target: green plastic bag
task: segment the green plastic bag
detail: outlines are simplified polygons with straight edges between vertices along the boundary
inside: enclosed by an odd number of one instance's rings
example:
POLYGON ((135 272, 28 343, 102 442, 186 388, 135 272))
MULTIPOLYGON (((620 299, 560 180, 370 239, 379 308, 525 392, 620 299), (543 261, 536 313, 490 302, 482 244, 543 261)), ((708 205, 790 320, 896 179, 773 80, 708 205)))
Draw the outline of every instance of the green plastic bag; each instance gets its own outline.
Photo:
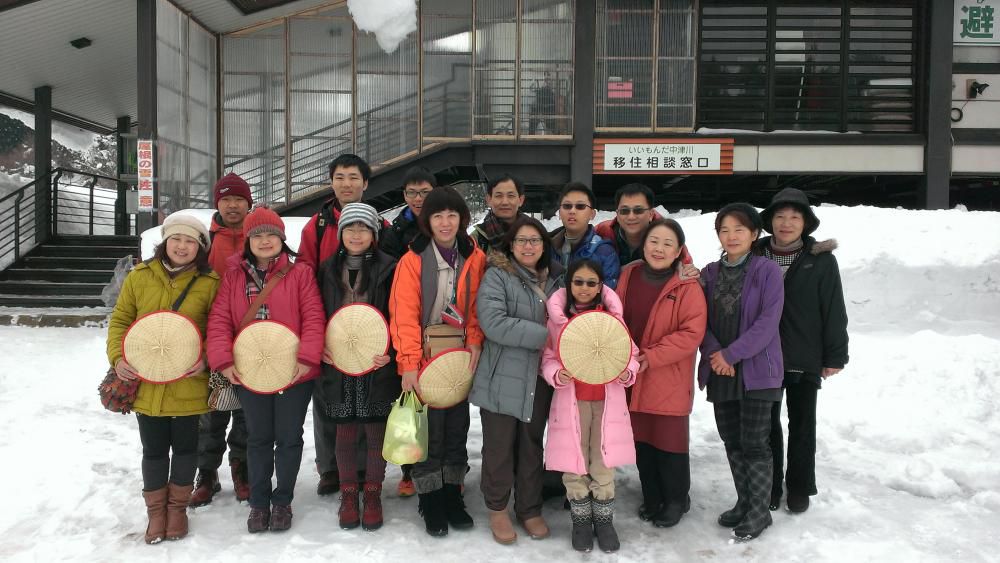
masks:
POLYGON ((387 421, 382 453, 386 461, 397 465, 412 464, 426 460, 428 445, 428 422, 426 408, 413 391, 404 391, 393 405, 387 421))

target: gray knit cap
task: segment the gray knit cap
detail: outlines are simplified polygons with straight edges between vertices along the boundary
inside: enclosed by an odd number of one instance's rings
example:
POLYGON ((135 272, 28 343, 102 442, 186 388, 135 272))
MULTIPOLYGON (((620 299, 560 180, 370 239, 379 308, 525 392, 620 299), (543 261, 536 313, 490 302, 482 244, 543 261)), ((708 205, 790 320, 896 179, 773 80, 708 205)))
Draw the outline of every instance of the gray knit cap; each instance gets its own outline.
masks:
POLYGON ((381 223, 377 210, 369 204, 361 203, 349 203, 342 208, 338 221, 337 233, 338 239, 342 240, 342 233, 344 228, 355 223, 361 223, 373 231, 375 241, 377 241, 381 223))

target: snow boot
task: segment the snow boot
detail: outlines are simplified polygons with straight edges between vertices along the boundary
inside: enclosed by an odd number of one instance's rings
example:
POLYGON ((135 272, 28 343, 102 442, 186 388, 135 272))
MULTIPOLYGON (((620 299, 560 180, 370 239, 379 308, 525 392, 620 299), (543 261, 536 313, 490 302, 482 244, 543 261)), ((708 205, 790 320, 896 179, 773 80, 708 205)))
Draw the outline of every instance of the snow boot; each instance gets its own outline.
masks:
POLYGON ((340 484, 339 473, 336 471, 328 471, 321 474, 319 482, 317 486, 317 494, 320 496, 328 496, 333 494, 340 490, 340 484))
POLYGON ((574 550, 582 552, 589 552, 593 550, 594 530, 592 504, 592 500, 590 496, 579 500, 570 500, 570 511, 572 523, 572 530, 571 537, 574 550))
POLYGON ((542 515, 536 516, 524 519, 518 519, 521 525, 533 540, 539 540, 547 538, 550 534, 550 530, 542 515))
POLYGON ((654 516, 652 520, 655 527, 664 528, 673 527, 679 523, 683 515, 689 511, 691 505, 690 496, 686 496, 683 501, 679 501, 673 500, 665 504, 661 511, 654 516))
POLYGON ((439 489, 432 492, 419 494, 419 503, 418 510, 425 523, 425 529, 428 534, 434 537, 442 537, 447 536, 449 530, 447 513, 445 505, 444 490, 439 489))
POLYGON ((245 502, 249 500, 250 492, 250 488, 248 482, 246 461, 232 460, 230 463, 231 472, 235 495, 238 502, 245 502))
POLYGON ((348 530, 357 528, 360 524, 359 507, 359 491, 356 484, 341 484, 341 490, 340 507, 338 512, 339 516, 339 524, 341 529, 348 530))
POLYGON ((156 544, 161 542, 166 536, 166 520, 167 502, 168 490, 166 486, 159 489, 151 491, 143 491, 142 493, 147 509, 147 517, 148 521, 144 539, 147 544, 156 544))
POLYGON ((383 510, 381 500, 381 496, 382 488, 381 484, 368 483, 364 487, 363 499, 364 501, 364 506, 362 518, 362 528, 367 531, 374 531, 383 526, 383 510))
POLYGON ((178 540, 184 537, 188 534, 188 521, 187 512, 193 488, 193 484, 183 486, 172 483, 168 483, 167 513, 166 516, 166 537, 170 540, 178 540))
POLYGON ((450 526, 457 530, 465 530, 474 527, 474 521, 467 511, 463 499, 461 486, 454 484, 445 484, 442 489, 444 497, 444 502, 447 519, 450 526))
POLYGON ((195 507, 203 506, 211 503, 215 494, 221 491, 221 485, 218 480, 218 475, 215 469, 199 469, 196 481, 196 486, 190 501, 190 506, 195 507))
POLYGON ((515 543, 517 539, 517 535, 515 531, 509 514, 506 508, 498 511, 490 510, 489 515, 489 525, 493 539, 498 543, 502 545, 509 545, 515 543))
POLYGON ((268 522, 268 528, 272 531, 285 531, 291 528, 293 517, 291 507, 288 505, 272 505, 270 515, 268 522))
POLYGON ((793 513, 801 513, 808 510, 810 503, 810 499, 808 495, 799 495, 789 493, 787 500, 788 510, 793 513))
POLYGON ((730 467, 738 499, 734 507, 722 513, 718 519, 718 524, 723 527, 734 528, 743 520, 749 510, 749 506, 746 469, 744 465, 744 459, 741 451, 733 450, 731 451, 727 449, 727 457, 730 467))
POLYGON ((270 511, 266 508, 257 508, 251 507, 247 522, 247 526, 248 532, 252 534, 266 531, 269 529, 270 511))
POLYGON ((614 505, 614 498, 603 501, 597 499, 593 499, 592 504, 594 527, 594 531, 596 535, 599 548, 606 553, 612 553, 618 551, 620 547, 620 542, 616 531, 613 525, 614 505))

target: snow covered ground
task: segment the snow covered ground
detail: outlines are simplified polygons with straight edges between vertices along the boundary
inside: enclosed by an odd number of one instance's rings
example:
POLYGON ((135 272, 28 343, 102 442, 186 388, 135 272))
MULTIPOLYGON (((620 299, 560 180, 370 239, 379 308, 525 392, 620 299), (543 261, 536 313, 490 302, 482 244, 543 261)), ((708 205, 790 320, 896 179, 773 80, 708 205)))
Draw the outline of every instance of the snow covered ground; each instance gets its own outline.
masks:
MULTIPOLYGON (((140 491, 140 445, 134 417, 103 412, 95 388, 106 367, 104 330, 0 327, 0 481, 9 488, 7 508, 0 513, 0 559, 7 561, 87 560, 92 561, 212 560, 481 561, 507 558, 517 561, 590 560, 649 561, 995 561, 1000 550, 1000 439, 1000 314, 1000 214, 962 211, 907 211, 872 208, 821 207, 819 238, 837 236, 851 323, 851 361, 844 372, 828 380, 820 394, 817 466, 819 492, 807 514, 775 513, 775 524, 757 541, 735 545, 714 520, 734 502, 733 486, 709 405, 699 394, 692 417, 692 510, 675 529, 660 530, 638 520, 635 511, 640 501, 637 473, 633 467, 618 471, 618 529, 624 545, 618 555, 578 555, 569 548, 569 518, 557 498, 545 504, 553 536, 541 542, 521 537, 514 547, 498 546, 490 537, 479 487, 481 432, 475 413, 469 443, 472 470, 467 480, 466 499, 476 520, 476 529, 435 540, 424 534, 414 500, 385 496, 386 526, 378 532, 342 531, 337 526, 337 499, 316 497, 311 420, 306 421, 306 451, 296 491, 294 526, 289 533, 249 536, 244 528, 248 508, 235 502, 227 475, 213 505, 191 510, 191 535, 183 541, 148 547, 141 542, 145 516, 140 491)), ((698 266, 714 259, 718 252, 710 214, 678 213, 698 266)), ((399 469, 390 466, 386 489, 395 488, 399 469)))

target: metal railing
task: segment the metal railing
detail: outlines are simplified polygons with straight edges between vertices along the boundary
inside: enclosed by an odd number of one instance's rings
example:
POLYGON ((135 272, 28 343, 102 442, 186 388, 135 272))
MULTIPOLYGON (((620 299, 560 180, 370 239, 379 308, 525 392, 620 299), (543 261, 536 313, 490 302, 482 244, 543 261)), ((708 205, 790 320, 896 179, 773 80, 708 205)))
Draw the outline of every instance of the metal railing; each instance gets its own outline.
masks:
POLYGON ((38 178, 0 198, 0 270, 5 269, 19 260, 38 245, 39 239, 57 235, 104 235, 127 234, 134 232, 134 218, 126 215, 124 207, 124 184, 115 178, 68 168, 55 168, 47 174, 51 188, 49 227, 45 237, 38 237, 37 227, 38 185, 44 179, 38 178))

